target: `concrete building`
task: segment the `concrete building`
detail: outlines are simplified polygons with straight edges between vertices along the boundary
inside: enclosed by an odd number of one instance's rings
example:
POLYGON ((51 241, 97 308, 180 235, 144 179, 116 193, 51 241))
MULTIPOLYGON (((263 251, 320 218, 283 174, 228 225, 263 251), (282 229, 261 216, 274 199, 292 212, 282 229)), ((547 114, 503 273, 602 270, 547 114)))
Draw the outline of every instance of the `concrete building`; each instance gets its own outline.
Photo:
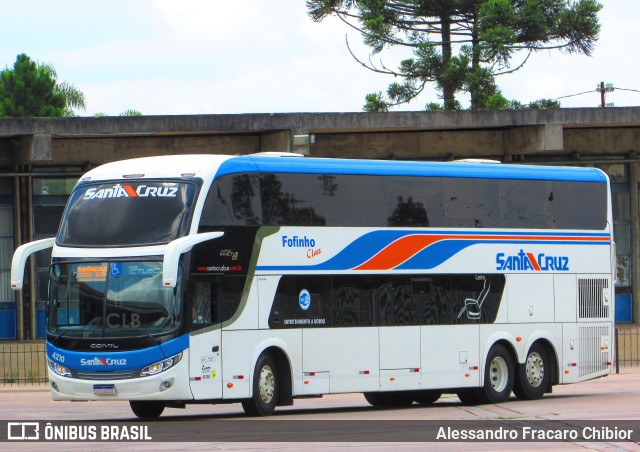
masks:
POLYGON ((494 111, 359 113, 317 113, 167 116, 41 119, 0 119, 0 339, 28 340, 44 337, 44 315, 49 256, 42 252, 28 266, 28 283, 22 292, 15 294, 9 289, 9 272, 13 250, 21 243, 55 235, 66 200, 78 177, 89 168, 111 161, 151 155, 207 153, 220 154, 246 154, 269 151, 296 152, 315 157, 369 158, 415 160, 450 160, 462 158, 492 159, 510 163, 595 166, 607 172, 612 182, 615 239, 617 244, 618 278, 617 289, 617 321, 637 323, 640 318, 640 250, 635 240, 640 232, 639 202, 640 108, 628 108, 494 111))

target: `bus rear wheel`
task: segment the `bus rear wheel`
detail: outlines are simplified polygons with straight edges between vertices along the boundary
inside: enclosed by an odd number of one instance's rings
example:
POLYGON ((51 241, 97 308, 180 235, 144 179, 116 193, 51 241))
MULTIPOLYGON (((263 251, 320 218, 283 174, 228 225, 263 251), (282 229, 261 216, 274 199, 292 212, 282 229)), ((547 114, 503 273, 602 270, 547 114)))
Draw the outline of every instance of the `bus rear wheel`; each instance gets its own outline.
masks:
POLYGON ((533 400, 542 398, 548 387, 550 375, 549 363, 546 350, 541 344, 535 343, 529 350, 525 362, 517 367, 516 378, 513 391, 517 397, 524 400, 533 400))
POLYGON ((130 401, 130 406, 133 412, 138 418, 149 419, 157 418, 163 413, 165 406, 163 402, 155 401, 130 401))
POLYGON ((278 377, 275 362, 269 353, 263 353, 258 359, 255 367, 253 381, 253 396, 249 399, 243 400, 242 405, 243 409, 248 416, 266 416, 270 415, 274 412, 277 402, 279 393, 278 386, 278 377))

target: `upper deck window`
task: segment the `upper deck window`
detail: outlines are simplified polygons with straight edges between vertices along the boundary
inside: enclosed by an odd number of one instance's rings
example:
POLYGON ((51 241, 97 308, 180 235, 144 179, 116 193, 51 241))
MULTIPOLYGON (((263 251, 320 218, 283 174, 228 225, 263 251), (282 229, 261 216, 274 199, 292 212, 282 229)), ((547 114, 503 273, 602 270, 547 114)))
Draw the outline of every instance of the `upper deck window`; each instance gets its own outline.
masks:
POLYGON ((65 211, 57 238, 57 244, 64 246, 88 246, 95 247, 152 245, 167 243, 179 237, 187 234, 190 223, 192 207, 195 202, 198 185, 192 182, 177 182, 144 180, 144 181, 111 182, 95 184, 83 184, 74 190, 65 211))
POLYGON ((414 227, 541 229, 569 229, 604 230, 607 223, 607 185, 603 182, 562 180, 499 179, 459 177, 346 174, 275 173, 240 174, 223 175, 212 183, 203 211, 199 227, 253 226, 414 227))

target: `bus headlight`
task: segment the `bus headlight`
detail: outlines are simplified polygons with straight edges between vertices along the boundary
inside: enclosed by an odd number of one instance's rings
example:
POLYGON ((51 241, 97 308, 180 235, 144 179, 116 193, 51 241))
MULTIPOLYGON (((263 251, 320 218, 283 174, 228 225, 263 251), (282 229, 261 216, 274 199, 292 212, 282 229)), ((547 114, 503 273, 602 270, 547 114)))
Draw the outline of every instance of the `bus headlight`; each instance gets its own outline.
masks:
POLYGON ((62 365, 58 363, 51 360, 48 360, 48 365, 51 371, 58 375, 66 377, 71 377, 72 375, 69 369, 62 365))
POLYGON ((141 370, 140 376, 152 376, 160 373, 165 371, 174 366, 181 360, 182 356, 182 352, 178 354, 168 358, 162 361, 157 362, 146 367, 141 370))

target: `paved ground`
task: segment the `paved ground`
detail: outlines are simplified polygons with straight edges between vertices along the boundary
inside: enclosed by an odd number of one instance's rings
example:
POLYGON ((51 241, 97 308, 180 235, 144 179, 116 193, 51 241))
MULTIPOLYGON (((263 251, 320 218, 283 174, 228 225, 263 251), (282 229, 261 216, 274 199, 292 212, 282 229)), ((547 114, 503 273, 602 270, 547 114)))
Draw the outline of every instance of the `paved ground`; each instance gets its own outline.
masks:
MULTIPOLYGON (((515 450, 571 449, 604 450, 640 450, 640 446, 633 442, 600 441, 584 442, 570 440, 561 442, 434 442, 427 444, 404 442, 354 442, 353 438, 379 439, 385 428, 395 441, 415 438, 415 427, 447 425, 447 421, 455 421, 454 425, 486 426, 488 419, 508 426, 517 421, 527 422, 552 421, 556 423, 583 421, 614 421, 609 426, 625 426, 640 431, 640 369, 635 368, 600 379, 573 385, 555 387, 554 392, 537 401, 522 401, 512 398, 509 402, 497 405, 463 406, 455 396, 444 396, 438 403, 428 406, 415 405, 400 409, 378 409, 370 407, 360 394, 334 395, 321 398, 296 400, 294 407, 279 408, 274 416, 256 420, 245 417, 240 404, 218 405, 189 405, 185 410, 167 409, 153 429, 157 440, 158 436, 172 440, 174 432, 182 442, 123 443, 33 443, 21 450, 44 450, 120 450, 124 448, 137 450, 216 449, 223 450, 284 449, 324 450, 328 448, 341 448, 423 450, 427 446, 431 450, 515 450), (234 438, 228 442, 185 442, 184 431, 192 431, 187 438, 200 439, 203 430, 217 431, 220 438, 234 438), (332 439, 340 442, 304 442, 306 432, 335 435, 332 439), (287 431, 296 442, 288 443, 278 442, 277 432, 287 431), (348 434, 350 428, 355 432, 355 437, 348 434), (472 421, 463 425, 458 421, 472 421)), ((46 387, 23 386, 15 387, 0 387, 0 405, 3 419, 10 421, 21 420, 57 421, 139 424, 126 402, 52 402, 46 387)), ((12 450, 19 449, 23 445, 11 442, 12 450)))

